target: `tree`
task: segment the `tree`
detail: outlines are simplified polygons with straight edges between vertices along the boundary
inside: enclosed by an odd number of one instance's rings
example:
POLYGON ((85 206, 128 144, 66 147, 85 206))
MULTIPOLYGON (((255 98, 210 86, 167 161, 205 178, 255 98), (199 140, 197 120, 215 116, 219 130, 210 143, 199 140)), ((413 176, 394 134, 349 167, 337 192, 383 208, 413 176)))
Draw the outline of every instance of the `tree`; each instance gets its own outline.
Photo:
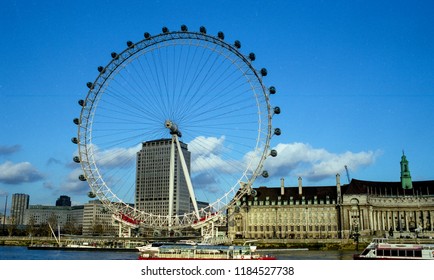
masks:
POLYGON ((78 235, 82 234, 82 226, 78 224, 75 220, 71 218, 71 220, 68 220, 65 224, 63 228, 63 232, 66 234, 78 235))
POLYGON ((27 229, 26 227, 27 235, 30 236, 34 236, 36 232, 36 227, 35 229, 36 221, 36 220, 34 216, 31 216, 29 219, 27 229))
POLYGON ((55 214, 52 212, 49 217, 47 221, 48 222, 47 235, 48 236, 52 236, 52 230, 54 231, 57 227, 58 223, 58 220, 55 214), (51 225, 51 230, 50 228, 51 225))
POLYGON ((11 217, 11 220, 7 227, 8 235, 9 237, 14 235, 15 232, 17 228, 17 223, 15 217, 11 217))

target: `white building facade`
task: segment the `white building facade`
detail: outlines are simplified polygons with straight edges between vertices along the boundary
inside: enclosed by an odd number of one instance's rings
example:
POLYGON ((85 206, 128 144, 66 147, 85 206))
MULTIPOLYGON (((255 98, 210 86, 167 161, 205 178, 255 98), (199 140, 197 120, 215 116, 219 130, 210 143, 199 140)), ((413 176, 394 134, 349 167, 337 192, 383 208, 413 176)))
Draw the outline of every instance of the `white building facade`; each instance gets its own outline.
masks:
POLYGON ((70 231, 71 228, 74 228, 73 232, 81 232, 81 228, 83 223, 83 206, 57 206, 35 205, 30 205, 28 209, 25 210, 24 220, 24 224, 28 226, 38 226, 50 224, 51 227, 56 228, 60 227, 61 231, 70 231))
POLYGON ((83 214, 83 235, 87 236, 98 235, 109 235, 113 236, 117 234, 118 226, 114 224, 111 212, 106 209, 102 203, 98 200, 90 201, 84 205, 83 214))

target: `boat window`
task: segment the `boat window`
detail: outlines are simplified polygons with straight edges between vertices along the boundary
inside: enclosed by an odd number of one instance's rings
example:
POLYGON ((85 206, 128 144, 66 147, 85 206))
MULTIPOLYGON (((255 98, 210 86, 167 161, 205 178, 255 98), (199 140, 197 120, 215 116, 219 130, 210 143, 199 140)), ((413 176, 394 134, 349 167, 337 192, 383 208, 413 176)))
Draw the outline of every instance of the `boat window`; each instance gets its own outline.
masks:
POLYGON ((377 256, 383 256, 384 254, 384 250, 377 250, 377 256))
POLYGON ((398 250, 392 250, 391 253, 392 251, 392 256, 398 256, 398 250))
POLYGON ((421 258, 422 256, 422 251, 421 251, 417 250, 419 251, 414 251, 414 256, 417 257, 421 258))
POLYGON ((371 249, 366 249, 360 254, 363 255, 367 255, 370 250, 371 249))
POLYGON ((413 250, 409 250, 405 253, 407 253, 407 257, 414 257, 414 251, 413 250))
POLYGON ((406 250, 400 250, 398 251, 399 255, 400 256, 404 256, 405 258, 406 254, 406 250))

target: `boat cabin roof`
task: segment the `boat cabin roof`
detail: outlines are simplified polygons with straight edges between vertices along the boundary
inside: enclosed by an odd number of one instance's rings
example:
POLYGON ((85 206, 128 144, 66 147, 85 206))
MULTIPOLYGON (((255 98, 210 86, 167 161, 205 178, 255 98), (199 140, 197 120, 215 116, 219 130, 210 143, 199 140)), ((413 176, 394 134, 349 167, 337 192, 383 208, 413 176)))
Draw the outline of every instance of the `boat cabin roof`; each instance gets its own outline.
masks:
POLYGON ((236 251, 250 251, 250 247, 248 246, 234 246, 214 245, 205 245, 197 244, 199 245, 181 244, 165 244, 160 246, 161 249, 191 249, 208 250, 231 251, 235 250, 236 251))

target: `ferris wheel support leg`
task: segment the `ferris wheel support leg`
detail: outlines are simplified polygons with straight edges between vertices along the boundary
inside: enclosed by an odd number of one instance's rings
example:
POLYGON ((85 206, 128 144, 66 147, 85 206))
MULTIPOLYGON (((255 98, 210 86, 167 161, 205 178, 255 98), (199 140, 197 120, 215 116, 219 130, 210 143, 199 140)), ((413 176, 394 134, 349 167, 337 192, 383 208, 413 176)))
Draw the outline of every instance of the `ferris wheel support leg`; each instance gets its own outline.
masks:
POLYGON ((197 203, 194 192, 191 180, 184 156, 182 152, 178 137, 175 133, 173 136, 175 138, 181 163, 181 164, 186 182, 188 187, 188 189, 190 196, 194 209, 196 216, 198 219, 200 218, 197 203))
POLYGON ((169 231, 170 231, 172 224, 172 220, 174 196, 174 179, 175 171, 174 173, 175 163, 175 149, 174 142, 176 141, 175 136, 174 134, 172 137, 171 148, 170 161, 169 188, 169 198, 168 217, 169 231))
POLYGON ((128 226, 123 224, 124 223, 120 222, 118 224, 118 236, 121 237, 127 237, 127 238, 131 237, 131 227, 128 226))

